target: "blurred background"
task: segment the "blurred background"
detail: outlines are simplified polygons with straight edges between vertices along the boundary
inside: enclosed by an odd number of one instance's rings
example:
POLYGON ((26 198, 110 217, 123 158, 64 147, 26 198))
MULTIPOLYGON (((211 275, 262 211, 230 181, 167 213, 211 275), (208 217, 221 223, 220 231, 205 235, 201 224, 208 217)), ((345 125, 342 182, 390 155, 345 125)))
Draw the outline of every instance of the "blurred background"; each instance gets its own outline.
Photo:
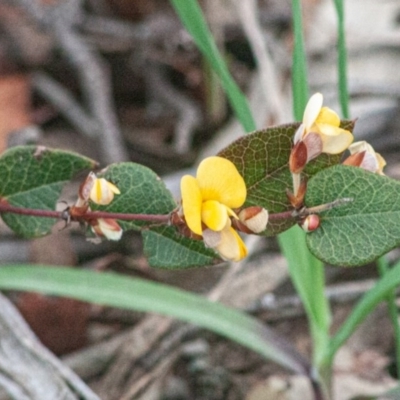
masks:
MULTIPOLYGON (((167 0, 0 0, 0 152, 15 145, 36 144, 75 151, 95 159, 104 167, 114 162, 131 161, 147 165, 163 178, 178 201, 180 177, 204 157, 215 153, 245 133, 233 115, 220 84, 167 0)), ((212 334, 163 317, 146 315, 30 293, 8 293, 41 341, 82 377, 102 399, 182 399, 211 400, 310 399, 308 383, 300 377, 293 377, 253 353, 212 334)), ((253 238, 248 244, 252 254, 246 261, 233 267, 226 264, 204 269, 168 271, 150 269, 143 254, 140 235, 129 231, 119 243, 104 242, 99 245, 87 242, 78 226, 65 229, 61 223, 51 236, 31 241, 16 238, 3 224, 0 228, 0 263, 27 262, 114 271, 179 286, 252 313, 292 340, 300 351, 309 356, 310 342, 303 310, 288 278, 285 262, 274 238, 253 238)), ((258 129, 292 121, 291 73, 293 40, 291 2, 287 0, 201 0, 200 4, 219 49, 223 55, 235 80, 248 98, 258 129)), ((351 117, 356 119, 355 140, 367 140, 388 160, 387 175, 400 178, 399 148, 400 48, 400 0, 346 0, 345 6, 351 117)), ((395 383, 391 326, 384 307, 374 312, 338 355, 336 369, 337 399, 351 399, 358 395, 380 393, 395 383)), ((324 93, 325 104, 339 111, 337 87, 336 16, 332 0, 303 0, 303 12, 310 84, 313 92, 324 93)), ((334 327, 344 319, 356 299, 373 285, 376 278, 375 268, 327 268, 328 292, 334 306, 334 327)), ((61 200, 73 204, 80 178, 65 190, 61 200)), ((399 258, 398 249, 388 254, 391 261, 399 258)), ((0 393, 0 400, 8 399, 7 395, 0 393)), ((7 372, 0 367, 0 375, 7 372)))

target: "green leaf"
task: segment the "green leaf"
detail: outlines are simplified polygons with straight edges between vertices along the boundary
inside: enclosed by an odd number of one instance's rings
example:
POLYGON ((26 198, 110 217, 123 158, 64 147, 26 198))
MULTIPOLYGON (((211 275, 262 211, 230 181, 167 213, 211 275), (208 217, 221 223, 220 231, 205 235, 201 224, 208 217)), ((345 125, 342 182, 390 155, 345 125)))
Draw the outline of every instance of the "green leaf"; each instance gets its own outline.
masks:
POLYGON ((307 71, 307 67, 306 52, 304 42, 303 32, 302 11, 301 0, 292 0, 292 14, 293 24, 294 42, 293 53, 292 76, 293 104, 293 112, 296 119, 301 119, 306 105, 309 98, 309 93, 307 71))
MULTIPOLYGON (((119 213, 144 214, 168 214, 176 208, 177 204, 161 179, 150 169, 142 165, 130 162, 111 165, 100 175, 113 183, 119 188, 121 194, 114 197, 113 201, 107 206, 93 205, 93 209, 119 213)), ((141 230, 144 241, 144 250, 151 266, 163 268, 184 268, 210 265, 220 260, 212 250, 206 248, 203 241, 189 239, 180 234, 175 227, 160 225, 143 221, 118 221, 125 231, 130 229, 141 230)))
POLYGON ((305 202, 308 207, 329 203, 338 199, 350 198, 354 200, 344 205, 338 206, 328 211, 321 213, 321 227, 307 235, 307 244, 316 257, 330 264, 342 266, 356 266, 370 262, 400 244, 400 182, 384 176, 377 175, 356 167, 338 165, 320 172, 309 181, 305 202))
MULTIPOLYGON (((113 201, 109 205, 105 206, 92 205, 93 210, 99 210, 118 213, 145 214, 168 214, 175 209, 177 205, 168 189, 165 186, 164 182, 150 169, 142 165, 130 162, 109 165, 99 176, 103 177, 116 185, 122 194, 115 196, 113 201)), ((124 230, 133 229, 138 230, 150 223, 143 221, 119 221, 124 230)))
POLYGON ((192 36, 197 45, 212 67, 221 80, 222 85, 237 116, 244 128, 246 132, 253 131, 256 127, 249 107, 246 99, 241 91, 236 84, 232 77, 224 60, 221 56, 216 45, 213 37, 207 25, 202 12, 196 0, 171 0, 171 3, 175 9, 185 27, 192 36))
POLYGON ((102 273, 65 267, 26 266, 0 266, 0 288, 14 290, 33 291, 51 295, 64 296, 99 304, 133 310, 157 313, 177 318, 211 330, 228 338, 291 370, 308 375, 311 370, 307 361, 286 341, 257 320, 241 312, 218 303, 210 301, 198 295, 193 294, 165 285, 111 273, 102 273))
POLYGON ((165 227, 154 227, 149 230, 143 230, 142 234, 144 241, 144 251, 151 266, 171 269, 176 268, 184 268, 204 266, 208 266, 221 261, 217 256, 215 252, 205 247, 203 241, 190 239, 185 237, 178 233, 174 227, 165 227))
MULTIPOLYGON (((238 139, 220 152, 219 156, 227 158, 233 162, 244 179, 247 187, 247 197, 245 206, 261 206, 265 208, 271 213, 278 213, 292 209, 285 192, 292 189, 292 178, 288 167, 288 163, 294 134, 300 123, 293 123, 269 128, 255 132, 238 139)), ((310 162, 305 170, 305 174, 308 178, 321 170, 338 163, 342 155, 329 155, 323 154, 316 159, 310 162)), ((294 220, 278 220, 269 222, 266 230, 263 234, 270 236, 275 235, 288 229, 295 224, 294 220)), ((343 121, 341 126, 352 131, 354 125, 352 121, 343 121)))
POLYGON ((288 263, 290 275, 297 292, 302 300, 309 320, 310 329, 313 342, 313 357, 314 361, 313 365, 318 365, 326 349, 330 339, 329 332, 331 321, 331 313, 328 301, 325 295, 324 289, 325 285, 325 275, 324 267, 321 261, 314 257, 307 248, 305 240, 305 232, 301 230, 298 226, 296 226, 283 233, 278 238, 280 247, 288 263))
MULTIPOLYGON (((19 207, 47 210, 55 210, 57 201, 64 185, 79 171, 96 167, 96 162, 80 155, 71 152, 49 149, 39 146, 19 146, 6 151, 0 158, 0 197, 11 205, 19 207)), ((16 215, 17 214, 2 214, 3 221, 14 231, 18 234, 27 237, 38 237, 48 234, 55 223, 55 219, 16 215)))

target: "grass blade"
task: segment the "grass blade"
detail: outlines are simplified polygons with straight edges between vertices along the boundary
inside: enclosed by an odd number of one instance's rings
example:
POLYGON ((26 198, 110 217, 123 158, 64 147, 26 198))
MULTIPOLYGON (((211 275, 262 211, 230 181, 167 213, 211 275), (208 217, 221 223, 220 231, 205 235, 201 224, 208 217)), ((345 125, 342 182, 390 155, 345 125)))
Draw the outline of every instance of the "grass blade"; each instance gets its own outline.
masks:
POLYGON ((221 80, 221 82, 236 115, 246 132, 254 131, 256 128, 247 100, 232 78, 227 66, 220 54, 210 31, 203 16, 203 13, 196 0, 170 0, 185 27, 192 36, 197 45, 201 51, 221 80))
POLYGON ((157 313, 177 318, 211 330, 228 338, 293 371, 303 374, 309 374, 309 365, 297 351, 288 343, 274 333, 256 319, 246 314, 218 303, 212 302, 200 296, 158 283, 123 276, 113 273, 101 273, 73 268, 26 265, 9 265, 0 267, 0 288, 10 290, 34 291, 50 295, 63 296, 99 304, 140 311, 157 313))
POLYGON ((343 118, 347 119, 350 117, 349 106, 349 100, 347 78, 347 56, 345 29, 344 7, 343 0, 334 0, 334 2, 337 14, 338 24, 338 40, 337 44, 338 50, 338 77, 339 95, 341 107, 342 114, 343 118))
MULTIPOLYGON (((295 227, 277 237, 283 253, 287 259, 291 277, 294 285, 304 305, 308 317, 314 348, 314 363, 316 366, 325 351, 329 340, 329 331, 331 316, 329 305, 324 294, 324 273, 323 264, 312 255, 306 246, 304 232, 295 227)), ((301 4, 299 0, 292 0, 293 27, 294 33, 293 65, 292 72, 293 109, 296 120, 301 120, 309 96, 308 91, 307 66, 303 35, 301 4)))
MULTIPOLYGON (((386 296, 387 301, 388 311, 392 324, 395 338, 396 360, 396 366, 397 376, 399 376, 400 368, 400 327, 398 317, 398 312, 396 304, 396 297, 394 291, 392 291, 386 296)), ((383 278, 390 270, 388 262, 385 256, 379 258, 377 263, 381 278, 383 278)))
POLYGON ((288 262, 288 266, 292 280, 297 292, 302 300, 309 320, 311 334, 313 339, 314 349, 314 364, 317 365, 325 352, 329 341, 329 329, 331 321, 331 315, 329 306, 324 293, 325 282, 324 281, 324 265, 310 253, 305 242, 305 234, 298 227, 294 227, 278 236, 279 243, 283 253, 288 262))
POLYGON ((292 76, 293 104, 293 110, 295 118, 299 122, 302 118, 304 109, 309 97, 307 73, 307 69, 306 54, 304 46, 303 30, 302 19, 301 4, 300 0, 292 0, 293 29, 294 33, 294 44, 293 55, 292 76))

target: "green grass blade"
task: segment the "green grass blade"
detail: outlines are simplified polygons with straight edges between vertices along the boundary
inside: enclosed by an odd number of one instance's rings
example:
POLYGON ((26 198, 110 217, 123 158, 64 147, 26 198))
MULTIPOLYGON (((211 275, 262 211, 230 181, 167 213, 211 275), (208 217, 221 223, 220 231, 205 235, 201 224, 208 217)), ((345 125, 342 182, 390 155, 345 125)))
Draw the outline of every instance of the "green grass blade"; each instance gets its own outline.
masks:
POLYGON ((334 336, 331 341, 327 357, 328 359, 332 359, 336 352, 352 334, 360 323, 367 317, 378 304, 380 302, 386 299, 387 295, 400 284, 400 263, 397 263, 393 268, 384 275, 370 291, 366 293, 356 305, 352 312, 334 336))
MULTIPOLYGON (((291 277, 294 285, 303 302, 309 322, 314 348, 313 357, 316 366, 325 351, 329 338, 329 328, 331 320, 330 308, 324 294, 324 273, 323 264, 312 255, 306 246, 304 232, 295 227, 277 237, 281 248, 287 260, 291 277)), ((293 27, 294 33, 293 65, 292 74, 293 106, 294 117, 300 121, 309 97, 308 88, 306 55, 304 44, 301 5, 300 0, 292 0, 293 27)))
POLYGON ((0 266, 0 288, 10 290, 33 291, 51 295, 63 296, 99 304, 140 311, 157 313, 177 318, 211 330, 228 338, 291 370, 304 374, 310 373, 308 364, 289 343, 284 341, 256 319, 246 314, 218 303, 212 302, 198 295, 192 294, 176 288, 161 284, 119 275, 114 273, 101 273, 73 268, 25 265, 0 266))
MULTIPOLYGON (((396 304, 396 297, 394 291, 391 291, 386 297, 389 315, 392 323, 395 338, 396 360, 396 364, 397 376, 399 376, 400 370, 400 327, 398 317, 398 312, 396 304)), ((385 256, 379 258, 377 263, 381 278, 383 278, 390 270, 389 265, 387 260, 385 256)))
POLYGON ((185 27, 192 36, 197 45, 214 70, 220 78, 224 89, 232 106, 238 118, 246 132, 254 131, 256 128, 247 100, 232 78, 227 66, 220 54, 210 31, 203 16, 203 13, 196 0, 170 0, 185 27))
POLYGON ((298 227, 294 227, 278 236, 279 243, 283 253, 288 262, 289 269, 292 280, 297 292, 302 300, 309 320, 311 333, 313 339, 314 349, 314 363, 318 364, 326 350, 329 340, 328 334, 331 321, 331 315, 329 306, 324 293, 325 282, 324 281, 324 265, 310 253, 305 242, 305 234, 298 227))
POLYGON ((347 80, 347 55, 345 29, 344 7, 343 0, 334 0, 334 2, 337 14, 338 24, 338 40, 337 44, 338 50, 338 77, 339 95, 341 107, 342 115, 344 119, 350 118, 349 105, 348 85, 347 80))
POLYGON ((301 6, 300 0, 292 0, 293 29, 294 33, 294 44, 293 55, 292 76, 293 104, 293 110, 296 120, 301 121, 304 109, 309 97, 307 73, 307 69, 306 54, 304 45, 303 30, 301 6))

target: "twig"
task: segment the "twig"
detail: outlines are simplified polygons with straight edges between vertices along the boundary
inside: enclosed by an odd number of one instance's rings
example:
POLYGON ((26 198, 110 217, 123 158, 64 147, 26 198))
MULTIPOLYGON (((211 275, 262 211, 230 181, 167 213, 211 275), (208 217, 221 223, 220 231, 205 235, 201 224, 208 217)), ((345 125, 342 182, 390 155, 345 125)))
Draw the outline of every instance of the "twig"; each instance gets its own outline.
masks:
POLYGON ((177 153, 184 153, 190 150, 191 141, 195 129, 200 125, 202 118, 198 105, 192 100, 176 89, 166 78, 162 66, 150 60, 146 68, 147 78, 147 83, 151 92, 153 93, 155 99, 160 100, 164 102, 178 113, 178 121, 175 128, 175 134, 173 144, 177 153))
POLYGON ((81 9, 81 0, 67 0, 48 5, 41 5, 35 0, 8 0, 21 7, 22 7, 34 17, 36 21, 54 37, 67 59, 75 68, 79 76, 86 101, 92 115, 99 122, 98 139, 104 161, 108 164, 129 159, 123 143, 122 136, 117 123, 111 98, 111 84, 106 65, 103 61, 82 39, 79 35, 74 32, 73 25, 77 22, 81 9))
POLYGON ((57 40, 65 54, 67 59, 75 66, 80 77, 86 99, 92 114, 99 122, 102 128, 99 132, 99 142, 105 163, 109 164, 115 162, 123 161, 128 159, 128 155, 124 146, 121 133, 118 127, 111 98, 111 85, 108 71, 106 66, 102 60, 85 44, 81 38, 70 29, 67 25, 60 23, 55 23, 53 27, 53 31, 57 40))
MULTIPOLYGON (((283 319, 294 316, 299 316, 304 314, 304 308, 300 298, 296 295, 278 297, 271 293, 270 292, 245 310, 251 313, 256 314, 265 312, 269 313, 264 317, 270 320, 283 319)), ((328 286, 325 291, 325 295, 332 304, 344 304, 353 302, 359 298, 376 284, 376 281, 372 279, 367 280, 344 283, 328 286)))
POLYGON ((74 98, 72 94, 66 88, 46 74, 41 72, 32 73, 31 81, 33 86, 37 91, 39 93, 55 107, 81 132, 92 138, 97 136, 100 129, 99 125, 93 118, 89 117, 87 113, 74 98))
MULTIPOLYGON (((77 220, 81 221, 103 218, 108 218, 128 221, 137 220, 164 223, 168 222, 170 218, 168 214, 155 215, 149 214, 139 214, 117 213, 113 213, 98 211, 88 211, 78 217, 72 217, 72 220, 77 220)), ((39 209, 33 209, 18 207, 3 203, 0 202, 0 213, 11 213, 21 215, 33 216, 47 218, 53 218, 67 220, 67 222, 70 217, 69 213, 64 211, 45 210, 39 209)))
POLYGON ((120 20, 102 16, 90 15, 86 15, 82 23, 83 29, 90 34, 99 34, 112 36, 121 40, 129 40, 132 46, 132 40, 144 41, 150 36, 150 32, 147 28, 145 24, 137 23, 136 24, 125 22, 120 20))
POLYGON ((19 395, 18 400, 53 400, 57 398, 68 400, 99 400, 98 396, 94 393, 69 369, 63 364, 39 342, 17 310, 6 297, 0 294, 0 329, 2 341, 0 348, 0 373, 4 376, 0 380, 0 385, 15 395, 19 395))
POLYGON ((279 78, 271 57, 269 53, 258 17, 258 8, 256 0, 249 0, 245 1, 239 0, 231 0, 237 9, 238 15, 249 42, 258 65, 258 71, 260 76, 260 80, 268 107, 268 111, 270 117, 268 122, 280 123, 286 118, 285 105, 281 91, 279 87, 279 78))

